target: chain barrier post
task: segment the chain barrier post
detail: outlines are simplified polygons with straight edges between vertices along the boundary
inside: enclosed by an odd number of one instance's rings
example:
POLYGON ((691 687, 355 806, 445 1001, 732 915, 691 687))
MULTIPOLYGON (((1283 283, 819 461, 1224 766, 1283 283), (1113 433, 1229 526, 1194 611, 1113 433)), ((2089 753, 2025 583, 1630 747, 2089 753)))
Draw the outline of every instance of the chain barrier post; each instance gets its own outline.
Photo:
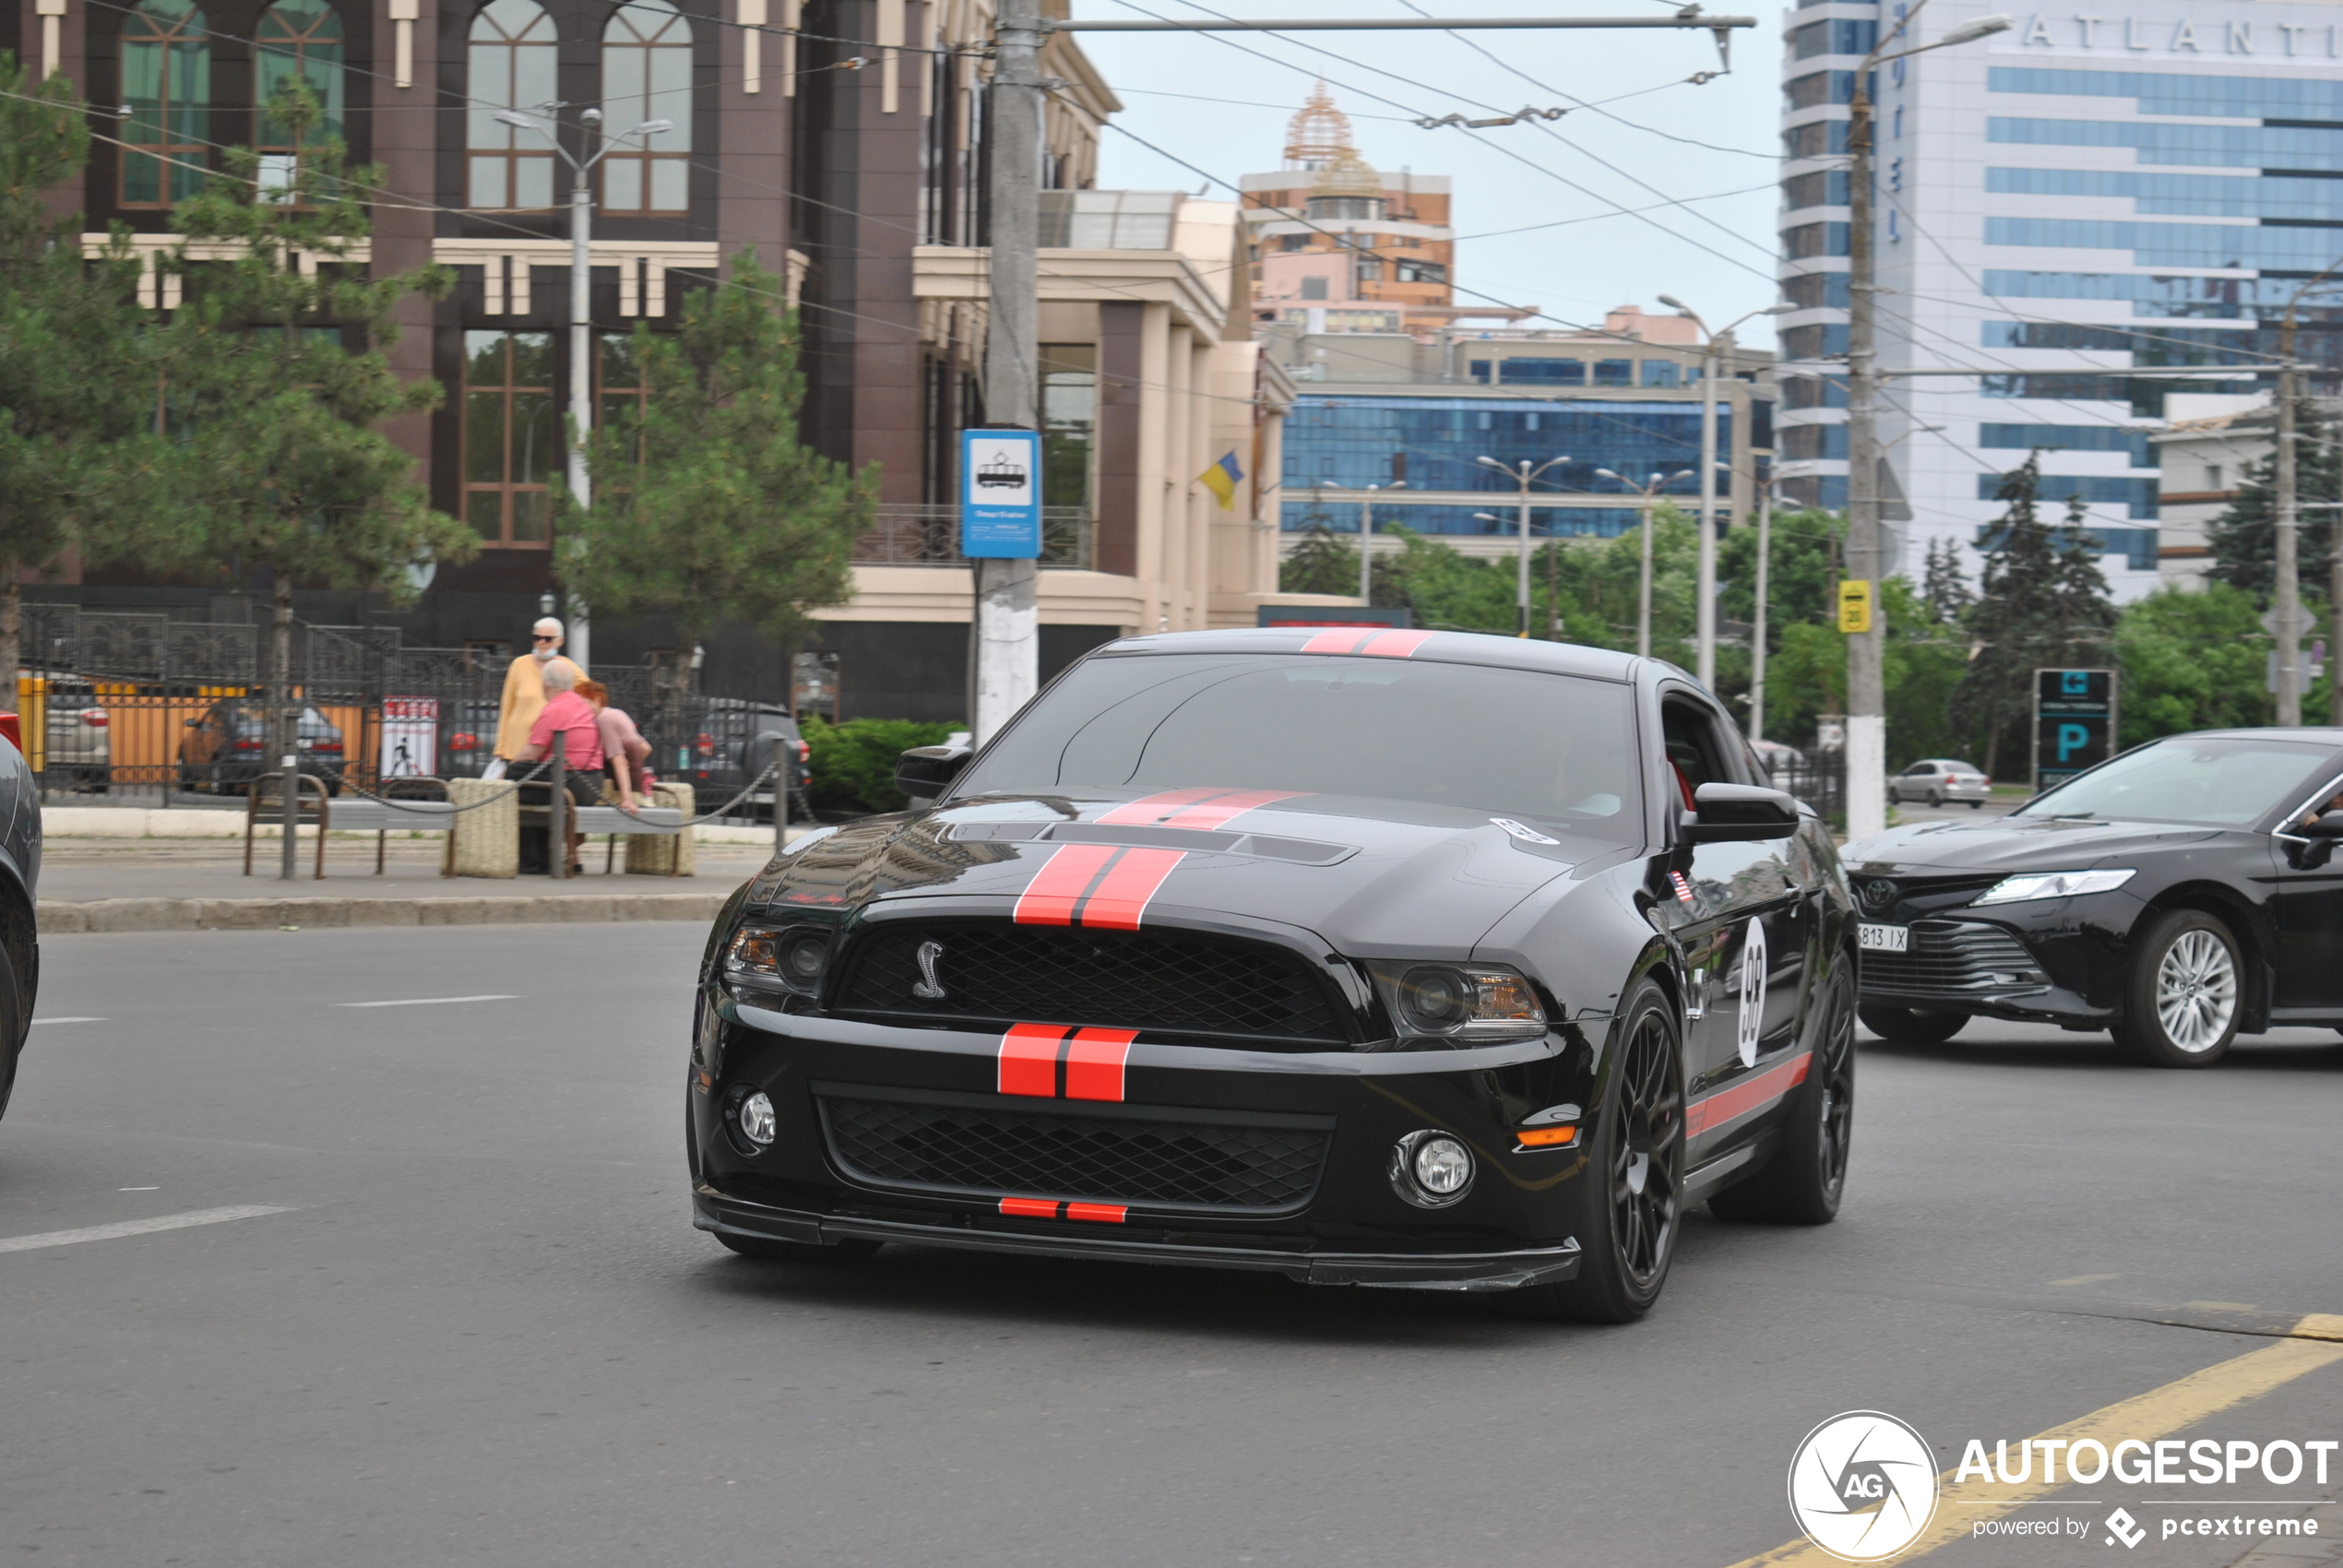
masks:
POLYGON ((786 763, 787 749, 791 743, 785 736, 775 735, 772 742, 772 757, 774 850, 777 856, 785 849, 788 812, 788 790, 789 769, 786 763))
POLYGON ((299 809, 299 771, 297 755, 288 754, 281 758, 280 790, 282 808, 282 850, 280 863, 280 879, 290 881, 297 879, 297 831, 299 809))
POLYGON ((558 729, 552 733, 551 766, 552 794, 549 804, 548 829, 548 850, 553 859, 553 876, 557 880, 567 880, 569 867, 567 845, 565 731, 558 729))

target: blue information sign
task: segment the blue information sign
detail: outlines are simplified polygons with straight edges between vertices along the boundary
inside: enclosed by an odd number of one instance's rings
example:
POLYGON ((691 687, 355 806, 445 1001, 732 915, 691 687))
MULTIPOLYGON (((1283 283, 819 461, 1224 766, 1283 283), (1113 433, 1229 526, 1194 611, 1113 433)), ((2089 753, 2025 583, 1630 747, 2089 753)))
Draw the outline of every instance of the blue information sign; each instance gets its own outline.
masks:
POLYGON ((962 460, 961 553, 969 558, 1034 559, 1041 553, 1041 444, 1039 434, 1031 431, 971 429, 963 433, 962 460))

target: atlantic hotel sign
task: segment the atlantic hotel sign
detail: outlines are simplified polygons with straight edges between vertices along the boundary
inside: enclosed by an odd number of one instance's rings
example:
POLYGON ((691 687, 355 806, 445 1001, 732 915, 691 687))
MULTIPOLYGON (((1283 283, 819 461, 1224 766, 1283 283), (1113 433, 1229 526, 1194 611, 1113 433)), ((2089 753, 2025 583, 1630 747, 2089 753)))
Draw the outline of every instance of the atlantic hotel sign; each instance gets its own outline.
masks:
MULTIPOLYGON (((2077 50, 2137 58, 2223 58, 2250 56, 2274 60, 2290 57, 2310 60, 2343 59, 2343 23, 2276 20, 2261 14, 2248 19, 2159 18, 2151 16, 2037 12, 2018 35, 2017 48, 2051 48, 2064 53, 2077 50)), ((2253 9, 2264 13, 2268 7, 2256 5, 2253 9)))

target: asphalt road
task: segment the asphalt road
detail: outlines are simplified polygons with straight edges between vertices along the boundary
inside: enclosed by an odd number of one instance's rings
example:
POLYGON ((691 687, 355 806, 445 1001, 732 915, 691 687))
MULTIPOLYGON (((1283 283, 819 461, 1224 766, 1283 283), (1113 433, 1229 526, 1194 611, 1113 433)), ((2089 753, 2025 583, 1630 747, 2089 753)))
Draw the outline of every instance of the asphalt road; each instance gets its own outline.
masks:
MULTIPOLYGON (((1839 1224, 1814 1229, 1742 1229, 1694 1217, 1660 1310, 1638 1326, 1596 1329, 1521 1322, 1481 1298, 1309 1289, 1269 1278, 889 1250, 865 1264, 814 1268, 737 1260, 689 1226, 679 1139, 686 988, 701 933, 687 928, 570 926, 54 938, 32 1049, 0 1138, 0 1554, 33 1564, 1512 1564, 1724 1568, 1794 1538, 1783 1479, 1799 1439, 1838 1411, 1877 1408, 1913 1422, 1949 1468, 1969 1438, 2019 1440, 2136 1398, 2146 1437, 2343 1439, 2343 1349, 2235 1330, 2343 1308, 2337 1132, 2343 1041, 2307 1030, 2252 1044, 2210 1074, 2124 1069, 2102 1039, 1989 1028, 1927 1051, 1870 1046, 1862 1061, 1852 1192, 1839 1224), (102 1228, 241 1206, 279 1211, 132 1235, 102 1228), (2172 1417, 2210 1386, 2230 1408, 2206 1420, 2172 1417), (368 1008, 355 1003, 490 995, 512 999, 368 1008), (2276 1382, 2251 1370, 2304 1352, 2276 1382)), ((2116 1501, 2152 1526, 2179 1503, 2291 1517, 2343 1489, 2343 1461, 2322 1485, 2094 1489, 2049 1495, 2088 1538, 1954 1540, 1929 1562, 2232 1564, 2247 1543, 2187 1538, 2111 1549, 2096 1525, 2116 1501)), ((2310 1558, 2343 1549, 2335 1522, 2310 1558)))

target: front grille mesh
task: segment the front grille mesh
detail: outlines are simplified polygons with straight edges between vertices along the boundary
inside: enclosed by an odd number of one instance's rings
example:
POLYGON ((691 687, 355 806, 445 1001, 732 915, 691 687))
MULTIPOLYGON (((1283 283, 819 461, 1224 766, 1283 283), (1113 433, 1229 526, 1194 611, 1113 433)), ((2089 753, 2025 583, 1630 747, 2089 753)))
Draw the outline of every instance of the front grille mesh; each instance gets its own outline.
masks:
POLYGON ((1861 954, 1861 981, 1863 991, 1940 996, 1972 995, 2045 983, 2038 959, 2003 928, 1973 922, 1933 921, 1915 922, 1909 929, 1909 950, 1901 954, 1868 950, 1861 954))
POLYGON ((1119 1119, 823 1095, 819 1104, 833 1156, 850 1176, 868 1185, 988 1196, 1010 1194, 1267 1213, 1300 1208, 1315 1188, 1330 1138, 1329 1131, 1309 1128, 1119 1119))
POLYGON ((1301 956, 1274 945, 1177 933, 1126 932, 995 923, 909 921, 875 929, 855 944, 838 1005, 843 1008, 990 1020, 1048 1022, 1260 1038, 1338 1045, 1347 1040, 1328 980, 1301 956), (942 945, 935 965, 944 997, 922 999, 913 992, 923 976, 916 955, 930 939, 942 945))

